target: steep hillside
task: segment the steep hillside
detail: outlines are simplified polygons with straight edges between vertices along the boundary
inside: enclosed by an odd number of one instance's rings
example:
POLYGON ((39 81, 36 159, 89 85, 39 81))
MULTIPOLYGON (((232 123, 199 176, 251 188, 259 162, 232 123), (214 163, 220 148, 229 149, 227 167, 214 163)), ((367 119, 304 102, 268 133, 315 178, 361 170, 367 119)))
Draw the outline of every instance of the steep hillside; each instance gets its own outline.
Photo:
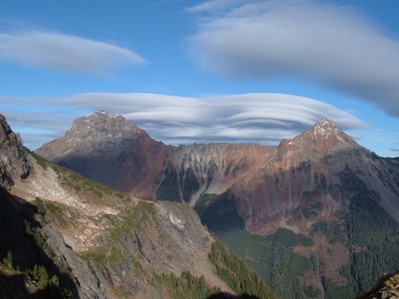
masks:
POLYGON ((92 115, 75 120, 71 128, 64 137, 51 142, 36 150, 38 154, 52 161, 69 168, 91 179, 110 187, 126 192, 143 199, 155 199, 155 191, 159 185, 158 176, 165 167, 167 158, 174 149, 150 138, 147 133, 122 117, 102 111, 98 111, 92 115))
POLYGON ((274 296, 255 274, 242 264, 240 272, 249 273, 252 278, 248 280, 241 275, 234 275, 234 280, 228 279, 227 273, 233 273, 232 265, 240 265, 235 255, 227 258, 228 252, 214 246, 215 240, 201 224, 198 215, 188 206, 176 203, 144 201, 110 189, 87 179, 65 168, 53 164, 33 153, 29 153, 19 142, 2 117, 1 144, 1 157, 7 163, 1 164, 1 172, 4 178, 1 193, 0 215, 2 222, 0 233, 0 297, 21 296, 32 298, 187 298, 205 298, 219 292, 240 293, 259 292, 263 298, 274 298, 274 296), (213 255, 221 256, 220 260, 209 258, 213 255))
MULTIPOLYGON (((205 225, 219 236, 265 278, 283 298, 351 298, 371 288, 383 273, 396 271, 399 264, 399 241, 397 237, 399 214, 399 160, 379 157, 358 144, 329 120, 322 120, 308 131, 290 140, 284 140, 276 147, 249 145, 216 144, 169 147, 167 154, 158 157, 157 166, 146 170, 154 173, 141 172, 142 177, 157 177, 151 186, 153 198, 189 203, 196 209, 205 225)), ((84 170, 94 175, 98 168, 112 169, 112 163, 103 163, 84 170)), ((77 146, 67 149, 68 155, 57 161, 62 164, 77 151, 77 146)), ((133 191, 140 181, 125 179, 124 183, 133 191)), ((121 173, 139 176, 134 169, 127 170, 121 165, 121 173)), ((130 152, 131 158, 135 159, 135 152, 130 152)), ((52 142, 47 147, 56 148, 52 142)), ((39 153, 46 153, 40 148, 39 153)), ((145 155, 140 152, 137 157, 145 155)))

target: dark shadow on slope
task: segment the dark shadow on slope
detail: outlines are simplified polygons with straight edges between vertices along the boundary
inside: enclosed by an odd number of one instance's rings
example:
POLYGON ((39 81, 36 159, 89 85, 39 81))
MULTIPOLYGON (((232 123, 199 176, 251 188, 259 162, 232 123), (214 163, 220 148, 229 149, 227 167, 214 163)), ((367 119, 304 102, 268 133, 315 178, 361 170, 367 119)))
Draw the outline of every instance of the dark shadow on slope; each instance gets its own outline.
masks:
MULTIPOLYGON (((60 287, 68 290, 72 292, 73 298, 79 298, 75 283, 69 275, 61 272, 59 268, 51 258, 36 243, 33 237, 26 232, 26 223, 29 222, 32 227, 40 227, 40 224, 35 220, 34 215, 38 212, 37 207, 17 197, 11 195, 4 189, 0 187, 0 260, 3 260, 9 252, 12 254, 12 263, 15 269, 17 266, 21 271, 32 270, 35 265, 40 266, 44 266, 50 279, 54 275, 58 276, 60 287)), ((24 275, 17 275, 2 275, 0 278, 1 282, 9 283, 24 294, 28 292, 23 281, 24 275)), ((47 293, 50 298, 62 298, 62 296, 57 296, 54 289, 49 287, 45 290, 39 290, 31 297, 27 296, 26 298, 47 298, 47 293)), ((1 299, 6 289, 0 288, 0 295, 1 299)))
POLYGON ((228 190, 226 192, 211 199, 210 202, 201 206, 201 202, 206 198, 199 198, 199 204, 194 208, 199 215, 201 219, 202 224, 206 226, 210 230, 218 235, 234 230, 241 230, 245 228, 244 220, 241 219, 237 206, 237 199, 233 193, 228 190))
POLYGON ((17 274, 9 276, 0 274, 0 298, 5 298, 10 299, 14 298, 37 299, 51 299, 64 298, 60 291, 58 287, 52 286, 48 287, 44 290, 38 289, 28 285, 26 276, 22 274, 17 274))

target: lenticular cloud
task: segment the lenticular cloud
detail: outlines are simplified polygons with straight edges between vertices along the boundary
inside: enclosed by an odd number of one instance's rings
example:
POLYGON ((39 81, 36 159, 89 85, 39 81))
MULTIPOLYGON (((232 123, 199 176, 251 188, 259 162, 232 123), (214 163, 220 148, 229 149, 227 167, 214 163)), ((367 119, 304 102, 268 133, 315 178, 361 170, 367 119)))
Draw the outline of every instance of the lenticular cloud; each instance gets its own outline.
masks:
MULTIPOLYGON (((295 76, 313 80, 318 83, 346 92, 372 102, 392 115, 399 116, 399 40, 380 32, 374 24, 354 9, 325 2, 305 1, 246 1, 244 5, 236 1, 230 8, 226 2, 225 10, 207 11, 209 15, 198 19, 198 33, 189 39, 190 53, 200 67, 227 77, 238 78, 259 78, 267 80, 274 77, 295 76)), ((205 12, 197 7, 192 7, 191 12, 205 12)))
POLYGON ((9 62, 31 67, 56 70, 61 71, 80 72, 100 75, 109 73, 121 67, 135 65, 139 65, 147 63, 142 57, 131 50, 108 43, 87 39, 81 37, 52 32, 36 31, 27 31, 29 32, 7 33, 0 33, 0 61, 5 62, 9 62))

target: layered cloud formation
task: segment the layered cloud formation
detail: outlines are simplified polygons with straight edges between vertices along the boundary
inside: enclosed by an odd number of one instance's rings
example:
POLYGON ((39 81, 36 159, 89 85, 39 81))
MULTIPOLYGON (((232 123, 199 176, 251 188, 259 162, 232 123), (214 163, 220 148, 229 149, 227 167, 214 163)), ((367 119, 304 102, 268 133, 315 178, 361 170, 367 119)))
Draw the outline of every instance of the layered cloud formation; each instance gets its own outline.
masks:
POLYGON ((145 64, 146 60, 133 51, 113 44, 97 41, 76 36, 53 32, 39 31, 22 31, 11 33, 0 33, 0 61, 10 63, 16 63, 24 66, 61 71, 78 72, 100 75, 112 73, 116 69, 128 66, 145 64))
POLYGON ((199 66, 221 75, 234 78, 245 78, 268 79, 276 77, 293 76, 313 81, 372 102, 390 115, 399 116, 399 40, 382 31, 359 12, 347 6, 341 6, 325 1, 261 1, 213 0, 191 7, 187 10, 198 15, 198 33, 190 39, 190 52, 199 66))
POLYGON ((22 136, 29 147, 35 148, 52 139, 63 136, 70 127, 73 119, 83 114, 89 114, 99 109, 122 115, 144 129, 155 139, 174 145, 182 144, 218 142, 251 143, 256 143, 268 145, 275 145, 282 139, 291 138, 309 128, 318 121, 327 118, 331 120, 344 130, 352 130, 365 128, 365 124, 353 115, 334 106, 308 98, 282 94, 244 94, 194 98, 173 96, 157 94, 141 94, 90 93, 73 95, 69 97, 56 99, 36 99, 0 98, 0 103, 6 107, 4 112, 9 121, 22 136), (32 112, 28 105, 37 106, 37 113, 32 112), (7 113, 7 101, 13 105, 7 113), (52 131, 47 130, 52 127, 52 131))

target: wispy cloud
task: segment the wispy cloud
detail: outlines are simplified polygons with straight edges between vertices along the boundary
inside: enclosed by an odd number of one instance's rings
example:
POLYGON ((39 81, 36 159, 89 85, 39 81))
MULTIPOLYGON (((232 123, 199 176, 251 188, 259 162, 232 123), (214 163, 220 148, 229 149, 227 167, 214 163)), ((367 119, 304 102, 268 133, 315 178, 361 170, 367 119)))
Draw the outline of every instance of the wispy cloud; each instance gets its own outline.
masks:
POLYGON ((231 6, 232 5, 242 2, 242 0, 212 0, 210 1, 206 1, 196 5, 188 7, 186 11, 190 13, 197 13, 214 12, 218 12, 231 6))
POLYGON ((282 1, 246 1, 237 5, 236 1, 229 7, 229 1, 208 1, 190 8, 190 12, 200 12, 198 20, 198 33, 189 39, 190 53, 201 67, 224 76, 236 78, 259 78, 266 79, 288 75, 302 77, 357 96, 373 103, 391 115, 399 116, 399 40, 383 32, 370 20, 353 8, 324 1, 282 1))
POLYGON ((29 147, 35 148, 56 137, 61 137, 70 127, 73 119, 83 114, 89 114, 99 109, 122 115, 147 131, 155 139, 174 145, 198 142, 202 143, 217 142, 254 143, 269 145, 277 144, 281 139, 291 138, 309 128, 318 121, 324 118, 329 118, 344 130, 353 130, 365 128, 365 124, 355 116, 334 106, 308 98, 282 94, 243 94, 222 96, 193 98, 156 94, 141 94, 89 93, 73 95, 65 98, 53 99, 21 99, 0 98, 0 106, 12 102, 14 106, 2 111, 8 117, 11 124, 20 130, 23 138, 29 147), (48 107, 31 112, 25 105, 48 107), (36 133, 49 128, 53 130, 43 135, 36 133), (24 108, 17 111, 18 104, 24 108))
POLYGON ((16 32, 0 33, 0 62, 7 63, 13 63, 36 68, 72 72, 79 72, 100 75, 108 74, 119 68, 128 66, 145 64, 146 60, 132 50, 109 43, 88 39, 77 36, 55 32, 41 31, 36 30, 32 31, 20 31, 16 32))

